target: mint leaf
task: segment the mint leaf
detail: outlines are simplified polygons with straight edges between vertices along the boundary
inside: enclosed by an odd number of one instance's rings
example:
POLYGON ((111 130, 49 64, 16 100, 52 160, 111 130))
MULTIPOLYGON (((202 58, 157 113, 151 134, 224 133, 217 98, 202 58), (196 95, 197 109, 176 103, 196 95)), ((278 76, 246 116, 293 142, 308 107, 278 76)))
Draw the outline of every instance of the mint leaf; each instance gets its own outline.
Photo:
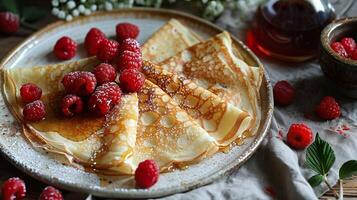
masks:
POLYGON ((339 171, 339 175, 340 179, 343 179, 348 178, 354 175, 357 175, 357 160, 351 160, 346 162, 341 166, 341 167, 339 171))
POLYGON ((308 180, 309 184, 313 187, 315 187, 321 184, 324 179, 324 177, 322 175, 318 174, 316 175, 315 175, 309 178, 308 180))
POLYGON ((17 6, 17 4, 16 0, 0 0, 0 7, 6 11, 9 11, 14 13, 17 14, 19 13, 17 6))
POLYGON ((327 175, 330 169, 334 163, 335 161, 335 155, 333 150, 329 144, 325 141, 320 138, 318 132, 316 135, 315 141, 308 147, 306 157, 306 163, 308 167, 317 173, 323 176, 327 175))

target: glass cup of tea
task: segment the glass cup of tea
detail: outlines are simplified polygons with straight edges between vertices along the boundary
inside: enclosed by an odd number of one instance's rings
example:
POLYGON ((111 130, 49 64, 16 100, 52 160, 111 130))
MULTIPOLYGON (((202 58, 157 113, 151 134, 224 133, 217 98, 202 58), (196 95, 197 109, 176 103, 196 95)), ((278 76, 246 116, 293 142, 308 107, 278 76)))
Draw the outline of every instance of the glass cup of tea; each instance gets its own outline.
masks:
POLYGON ((334 10, 331 4, 326 0, 268 0, 257 9, 251 29, 247 33, 247 43, 252 49, 269 57, 275 58, 279 60, 294 62, 302 62, 316 57, 318 52, 321 30, 328 24, 336 18, 334 10))

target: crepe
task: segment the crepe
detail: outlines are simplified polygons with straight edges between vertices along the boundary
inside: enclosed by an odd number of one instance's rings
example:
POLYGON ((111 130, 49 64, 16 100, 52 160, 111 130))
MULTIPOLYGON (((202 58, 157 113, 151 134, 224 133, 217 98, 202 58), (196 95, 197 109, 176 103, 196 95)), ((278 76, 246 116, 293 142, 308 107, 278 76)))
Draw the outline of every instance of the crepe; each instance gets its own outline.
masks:
POLYGON ((200 42, 200 38, 177 20, 175 19, 171 19, 150 37, 145 43, 142 47, 142 52, 144 60, 150 60, 151 62, 158 63, 170 57, 175 55, 179 52, 191 46, 200 42))
POLYGON ((202 159, 215 153, 218 149, 216 142, 210 135, 183 110, 179 107, 177 103, 159 87, 146 79, 144 86, 139 93, 138 91, 140 116, 137 135, 137 140, 134 152, 133 161, 135 165, 144 160, 149 159, 154 159, 162 170, 166 170, 175 165, 184 165, 197 162, 202 159))
POLYGON ((106 174, 117 174, 118 172, 121 174, 132 174, 136 168, 131 162, 126 161, 133 156, 136 141, 139 115, 138 102, 138 98, 136 93, 132 93, 123 96, 120 104, 115 106, 106 116, 103 133, 103 136, 101 140, 101 146, 92 157, 91 164, 91 168, 101 171, 106 174))
POLYGON ((251 68, 242 60, 235 56, 231 38, 227 32, 223 32, 208 40, 197 44, 182 51, 176 55, 160 63, 160 65, 164 70, 182 75, 190 79, 199 86, 209 90, 225 100, 236 106, 242 110, 248 112, 253 118, 251 125, 250 133, 253 134, 257 128, 260 121, 259 94, 259 87, 256 86, 262 81, 255 80, 251 68))
POLYGON ((223 100, 219 97, 211 92, 203 88, 198 86, 187 78, 170 73, 147 61, 145 61, 143 65, 143 72, 149 80, 156 84, 175 100, 174 101, 194 119, 217 141, 220 146, 227 146, 240 137, 241 137, 243 132, 247 131, 251 122, 251 117, 248 113, 243 111, 229 103, 223 100))
POLYGON ((61 81, 63 75, 69 72, 77 70, 92 70, 99 62, 95 59, 84 59, 79 61, 70 63, 45 66, 46 67, 36 67, 4 69, 4 92, 7 100, 11 107, 16 118, 22 122, 25 135, 35 146, 39 145, 49 151, 64 153, 72 159, 74 158, 80 162, 88 162, 95 151, 100 147, 99 138, 99 133, 105 119, 93 117, 89 115, 83 115, 72 118, 64 118, 59 113, 59 103, 61 99, 59 97, 64 96, 64 90, 61 81), (45 120, 37 123, 26 123, 22 117, 22 109, 24 105, 19 94, 21 85, 29 82, 36 83, 42 90, 42 100, 46 106, 47 115, 45 120))
MULTIPOLYGON (((188 48, 203 41, 203 39, 198 36, 194 32, 190 30, 182 24, 177 19, 171 19, 163 26, 154 33, 145 43, 142 47, 143 58, 150 61, 154 63, 159 63, 166 60, 171 57, 188 48)), ((260 89, 263 73, 259 66, 249 66, 249 75, 252 80, 254 80, 255 88, 260 89)), ((237 49, 234 46, 230 47, 232 51, 238 59, 243 60, 243 57, 237 49)))

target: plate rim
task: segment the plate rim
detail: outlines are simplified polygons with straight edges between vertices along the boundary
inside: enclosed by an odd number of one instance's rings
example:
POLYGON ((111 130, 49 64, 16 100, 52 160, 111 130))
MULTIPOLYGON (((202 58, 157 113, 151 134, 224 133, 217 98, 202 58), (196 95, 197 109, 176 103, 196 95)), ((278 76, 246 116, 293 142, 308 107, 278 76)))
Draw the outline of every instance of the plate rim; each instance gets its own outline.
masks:
MULTIPOLYGON (((212 176, 204 178, 199 181, 194 181, 177 188, 169 188, 165 190, 135 189, 130 189, 123 191, 117 191, 108 189, 94 188, 84 188, 72 183, 64 183, 60 180, 55 179, 39 173, 34 173, 28 166, 18 165, 14 159, 10 156, 8 154, 4 148, 0 147, 0 154, 13 165, 20 170, 31 177, 38 180, 67 190, 83 192, 104 197, 126 197, 135 198, 156 197, 160 197, 187 191, 195 189, 211 183, 239 168, 241 166, 255 153, 262 143, 267 133, 271 123, 274 107, 272 88, 269 77, 266 71, 258 57, 240 40, 230 33, 233 41, 239 44, 239 47, 243 48, 248 54, 263 70, 264 80, 267 93, 267 97, 268 101, 267 106, 267 117, 261 128, 261 134, 253 140, 251 144, 247 148, 241 155, 242 159, 239 159, 240 162, 232 162, 212 176)), ((3 72, 4 65, 16 54, 17 50, 22 48, 32 41, 34 39, 51 30, 60 26, 68 25, 72 23, 85 22, 88 20, 100 17, 113 15, 114 16, 121 12, 145 12, 166 15, 177 16, 190 19, 204 25, 221 32, 225 30, 214 24, 194 15, 174 10, 166 9, 136 7, 134 8, 123 8, 110 11, 104 11, 96 12, 88 16, 80 16, 69 22, 63 21, 56 21, 49 24, 29 36, 17 45, 4 56, 0 63, 0 71, 3 72)), ((4 93, 4 88, 1 86, 1 92, 5 103, 12 115, 16 118, 13 114, 13 110, 9 106, 4 93)), ((1 85, 3 85, 3 73, 1 73, 1 85)))

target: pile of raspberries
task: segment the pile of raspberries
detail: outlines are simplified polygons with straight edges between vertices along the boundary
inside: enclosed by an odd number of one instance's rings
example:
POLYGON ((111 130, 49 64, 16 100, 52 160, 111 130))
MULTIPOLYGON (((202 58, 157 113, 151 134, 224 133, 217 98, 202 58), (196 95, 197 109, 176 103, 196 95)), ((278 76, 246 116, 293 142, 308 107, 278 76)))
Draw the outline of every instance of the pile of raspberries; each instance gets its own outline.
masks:
MULTIPOLYGON (((140 90, 144 84, 145 80, 145 76, 141 73, 142 61, 142 55, 140 45, 136 40, 139 34, 139 30, 136 25, 128 23, 119 23, 116 27, 116 40, 108 39, 102 31, 97 28, 91 28, 85 37, 84 46, 89 56, 94 56, 102 62, 95 67, 92 72, 86 71, 77 71, 71 72, 65 75, 61 82, 65 88, 66 94, 63 98, 60 105, 62 114, 66 117, 71 117, 84 111, 86 107, 92 112, 102 116, 106 114, 116 105, 121 102, 122 91, 127 92, 136 92, 140 90), (118 79, 120 83, 117 83, 118 79)), ((41 88, 32 83, 26 83, 20 89, 21 97, 26 104, 23 111, 24 120, 34 122, 43 120, 46 116, 45 105, 40 99, 42 94, 41 88)), ((54 53, 57 58, 66 60, 74 57, 77 50, 77 43, 69 37, 64 36, 57 41, 54 47, 54 53)))

